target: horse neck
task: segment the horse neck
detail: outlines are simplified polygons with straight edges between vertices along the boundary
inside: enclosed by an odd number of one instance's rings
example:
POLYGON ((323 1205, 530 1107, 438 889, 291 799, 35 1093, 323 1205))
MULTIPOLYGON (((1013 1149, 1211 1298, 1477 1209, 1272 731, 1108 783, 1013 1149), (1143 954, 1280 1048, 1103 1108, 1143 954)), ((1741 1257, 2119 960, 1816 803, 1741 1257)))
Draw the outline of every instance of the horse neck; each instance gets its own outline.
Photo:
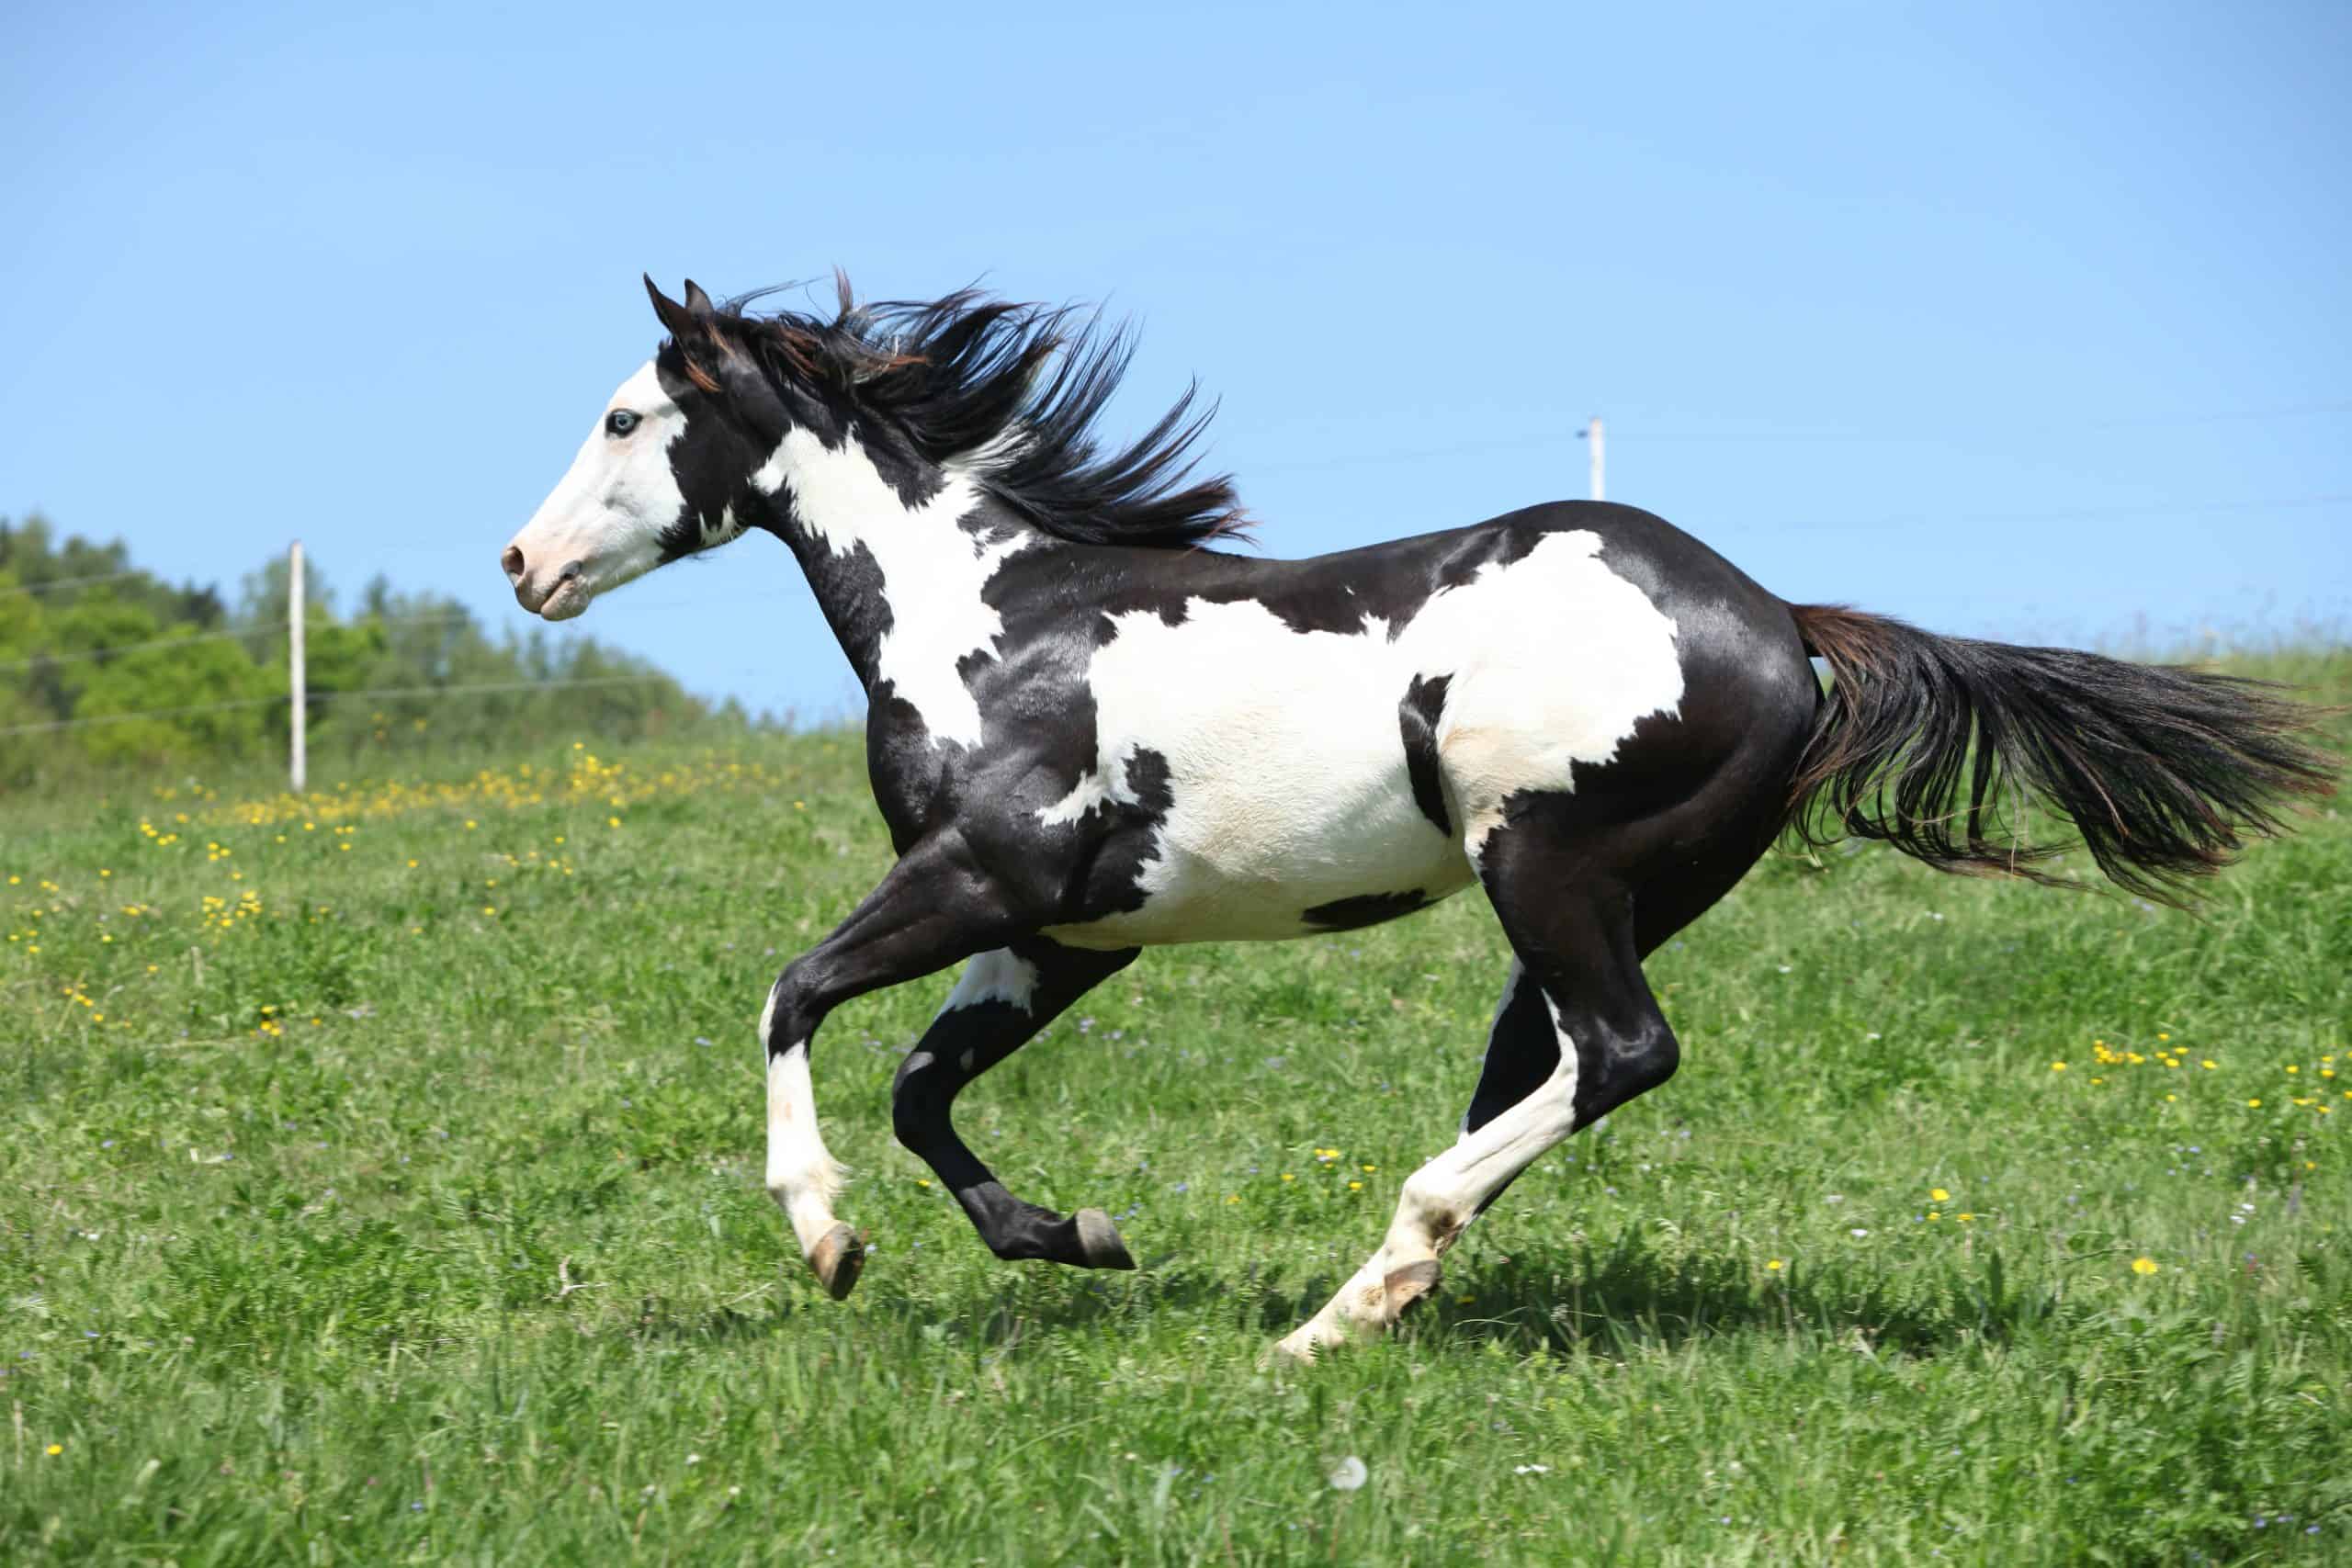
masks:
POLYGON ((980 592, 1004 557, 1046 539, 989 495, 967 468, 894 459, 888 477, 853 428, 838 446, 829 446, 806 428, 790 430, 752 481, 772 502, 772 526, 792 548, 831 629, 867 693, 886 675, 885 637, 895 629, 903 637, 948 624, 995 623, 980 592))

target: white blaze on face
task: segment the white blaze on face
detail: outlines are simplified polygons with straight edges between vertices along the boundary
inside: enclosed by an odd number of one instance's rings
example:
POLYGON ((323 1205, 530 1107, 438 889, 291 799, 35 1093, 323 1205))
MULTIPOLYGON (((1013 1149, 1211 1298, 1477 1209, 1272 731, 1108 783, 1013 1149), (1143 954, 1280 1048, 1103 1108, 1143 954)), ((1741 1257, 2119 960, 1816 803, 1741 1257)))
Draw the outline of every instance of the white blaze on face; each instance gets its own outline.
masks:
POLYGON ((650 360, 616 389, 564 477, 508 547, 504 561, 519 604, 553 622, 580 615, 595 596, 639 577, 660 562, 662 536, 677 522, 685 503, 671 466, 667 448, 684 428, 684 417, 661 385, 650 360), (621 409, 637 416, 627 434, 611 434, 607 421, 621 409))

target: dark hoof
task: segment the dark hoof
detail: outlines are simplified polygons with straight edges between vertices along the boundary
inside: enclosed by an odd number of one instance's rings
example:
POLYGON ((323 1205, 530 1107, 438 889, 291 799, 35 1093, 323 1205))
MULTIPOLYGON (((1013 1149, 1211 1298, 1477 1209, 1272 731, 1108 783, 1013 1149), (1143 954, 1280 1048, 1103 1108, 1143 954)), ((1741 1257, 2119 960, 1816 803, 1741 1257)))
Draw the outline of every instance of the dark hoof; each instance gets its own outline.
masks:
POLYGON ((853 1233, 845 1224, 836 1224, 811 1251, 808 1259, 811 1268, 832 1299, 839 1301, 846 1298, 857 1281, 865 1258, 865 1236, 861 1233, 853 1233))
POLYGON ((1383 1282, 1385 1319, 1392 1324, 1400 1319, 1407 1310, 1439 1284, 1441 1278, 1441 1267, 1434 1259, 1429 1259, 1408 1265, 1387 1274, 1383 1282))
POLYGON ((1134 1270, 1136 1265, 1112 1221, 1102 1210, 1083 1208, 1073 1216, 1082 1265, 1089 1268, 1134 1270))

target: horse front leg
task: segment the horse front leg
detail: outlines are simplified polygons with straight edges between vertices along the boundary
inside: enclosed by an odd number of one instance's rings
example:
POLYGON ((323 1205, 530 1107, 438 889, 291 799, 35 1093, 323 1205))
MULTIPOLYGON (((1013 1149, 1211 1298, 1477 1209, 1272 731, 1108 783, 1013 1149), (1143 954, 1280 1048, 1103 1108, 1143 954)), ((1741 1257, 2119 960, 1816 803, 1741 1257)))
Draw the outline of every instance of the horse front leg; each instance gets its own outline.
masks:
POLYGON ((767 1189, 790 1223, 805 1258, 833 1299, 845 1298, 863 1269, 864 1240, 835 1216, 832 1204, 843 1179, 819 1131, 809 1072, 810 1045, 816 1030, 832 1009, 863 994, 922 976, 977 953, 1003 944, 1019 928, 1007 897, 970 856, 960 837, 950 832, 926 839, 909 851, 851 915, 822 941, 786 968, 772 989, 759 1026, 767 1068, 767 1189))
POLYGON ((1012 1195, 956 1133, 950 1115, 956 1098, 974 1078, 1008 1056, 1090 988, 1133 962, 1137 949, 1101 952, 1071 948, 1041 936, 977 955, 899 1074, 893 1087, 893 1127, 901 1144, 926 1162, 963 1207, 982 1238, 999 1258, 1043 1260, 1086 1268, 1129 1269, 1136 1267, 1113 1222, 1100 1209, 1084 1209, 1068 1217, 1012 1195))

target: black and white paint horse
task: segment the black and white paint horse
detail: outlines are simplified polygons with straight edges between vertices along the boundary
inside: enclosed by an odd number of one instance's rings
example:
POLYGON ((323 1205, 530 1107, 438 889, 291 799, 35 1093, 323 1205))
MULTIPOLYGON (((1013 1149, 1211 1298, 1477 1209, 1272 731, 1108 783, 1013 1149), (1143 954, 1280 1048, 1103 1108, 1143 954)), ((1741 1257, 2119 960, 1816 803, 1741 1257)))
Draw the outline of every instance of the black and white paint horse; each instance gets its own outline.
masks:
POLYGON ((767 1183, 824 1286, 844 1296, 865 1261, 861 1239, 834 1214, 841 1175, 820 1134, 809 1079, 812 1035, 848 999, 964 962, 963 976, 894 1084, 896 1135, 934 1170, 1000 1258, 1125 1269, 1132 1256, 1100 1209, 1063 1216, 1009 1193, 955 1131, 957 1093, 1148 944, 1308 936, 1398 918, 1481 884, 1514 951, 1458 1140, 1410 1175, 1379 1249, 1282 1348, 1294 1354, 1385 1327, 1438 1280, 1438 1261, 1469 1222, 1544 1151, 1675 1072, 1679 1045, 1642 974, 1643 958, 1724 895, 1783 830, 1865 833, 1946 868, 2030 875, 2049 849, 2013 842, 1998 807, 2029 792, 2067 813, 2102 869, 2124 886, 2162 896, 2278 826, 2277 802, 2329 786, 2291 705, 2237 680, 2060 650, 1944 638, 1860 612, 1785 603, 1673 525, 1626 505, 1567 502, 1311 560, 1272 560, 1209 547, 1242 526, 1230 484, 1191 479, 1188 453, 1204 421, 1182 401, 1132 447, 1103 453, 1090 428, 1125 364, 1125 344, 1068 316, 962 293, 923 305, 842 305, 834 319, 667 299, 647 280, 667 341, 614 395, 562 481, 502 556, 518 603, 552 622, 656 567, 761 529, 790 547, 867 694, 870 780, 899 858, 867 898, 774 984, 759 1028, 767 1061, 767 1183))

